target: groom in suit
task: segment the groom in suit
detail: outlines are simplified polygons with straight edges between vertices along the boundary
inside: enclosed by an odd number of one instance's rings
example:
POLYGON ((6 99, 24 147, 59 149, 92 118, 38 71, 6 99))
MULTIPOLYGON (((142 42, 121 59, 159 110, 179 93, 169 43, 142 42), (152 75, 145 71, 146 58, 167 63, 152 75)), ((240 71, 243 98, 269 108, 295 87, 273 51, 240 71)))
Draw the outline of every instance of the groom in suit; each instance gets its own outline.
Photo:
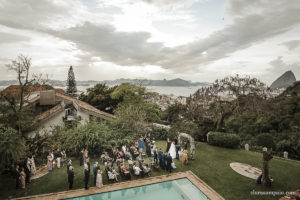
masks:
POLYGON ((172 169, 171 165, 172 161, 172 158, 169 152, 168 155, 166 157, 166 161, 167 165, 166 163, 167 167, 166 165, 166 170, 170 172, 171 174, 172 169))

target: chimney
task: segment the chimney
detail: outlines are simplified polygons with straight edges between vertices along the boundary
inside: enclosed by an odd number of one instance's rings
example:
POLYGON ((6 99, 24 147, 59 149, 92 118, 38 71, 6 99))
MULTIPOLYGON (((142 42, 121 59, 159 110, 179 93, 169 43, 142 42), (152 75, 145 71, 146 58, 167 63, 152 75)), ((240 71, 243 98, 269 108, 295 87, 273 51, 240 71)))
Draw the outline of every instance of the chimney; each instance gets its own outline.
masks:
POLYGON ((40 105, 55 105, 56 101, 55 96, 55 90, 46 90, 44 91, 40 91, 40 105))

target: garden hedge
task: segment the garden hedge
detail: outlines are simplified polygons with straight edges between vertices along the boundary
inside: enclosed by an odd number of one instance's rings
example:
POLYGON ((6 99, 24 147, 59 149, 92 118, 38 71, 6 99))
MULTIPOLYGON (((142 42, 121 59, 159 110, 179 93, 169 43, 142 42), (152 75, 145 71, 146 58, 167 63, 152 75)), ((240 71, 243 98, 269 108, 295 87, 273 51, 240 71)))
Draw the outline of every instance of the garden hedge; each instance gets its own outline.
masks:
POLYGON ((209 132, 207 135, 207 140, 208 144, 218 146, 229 148, 238 148, 240 145, 241 138, 238 135, 230 133, 216 132, 209 132))

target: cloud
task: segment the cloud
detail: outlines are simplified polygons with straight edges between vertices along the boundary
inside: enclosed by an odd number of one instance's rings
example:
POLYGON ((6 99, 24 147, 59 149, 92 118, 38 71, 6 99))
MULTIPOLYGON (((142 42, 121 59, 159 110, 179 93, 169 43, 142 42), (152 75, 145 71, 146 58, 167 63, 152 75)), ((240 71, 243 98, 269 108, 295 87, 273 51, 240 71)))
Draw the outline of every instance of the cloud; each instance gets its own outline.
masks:
POLYGON ((31 39, 25 36, 13 34, 4 32, 0 32, 0 46, 1 48, 1 44, 8 43, 13 43, 23 41, 27 41, 31 39))
POLYGON ((228 7, 230 13, 234 16, 233 23, 203 39, 193 41, 187 44, 170 48, 165 47, 160 43, 152 43, 147 41, 152 37, 149 33, 143 32, 118 32, 112 26, 106 25, 98 25, 86 23, 82 26, 74 27, 57 34, 58 36, 76 43, 78 47, 91 52, 105 61, 113 62, 122 65, 158 65, 168 69, 172 69, 175 71, 196 70, 200 67, 220 59, 228 57, 233 53, 288 31, 296 25, 300 23, 300 15, 298 14, 300 7, 300 1, 292 0, 287 5, 285 1, 275 1, 259 1, 259 0, 243 2, 231 0, 228 7), (239 10, 247 10, 244 15, 239 10))
POLYGON ((10 27, 21 29, 42 30, 46 28, 55 29, 59 29, 68 28, 76 25, 81 23, 85 20, 90 17, 85 6, 78 0, 66 0, 62 1, 58 0, 27 0, 23 1, 15 0, 0 0, 0 24, 10 27))
POLYGON ((63 39, 68 40, 76 44, 78 48, 88 52, 95 56, 101 57, 101 59, 105 61, 110 61, 122 65, 144 65, 157 62, 161 57, 160 53, 163 46, 161 43, 146 42, 152 36, 146 32, 121 32, 117 31, 113 26, 106 24, 97 25, 87 22, 82 25, 61 31, 51 33, 63 39))
POLYGON ((184 0, 186 1, 178 0, 141 0, 147 3, 152 4, 159 6, 171 6, 176 8, 180 8, 188 6, 190 6, 194 3, 201 1, 199 0, 184 0))
POLYGON ((281 44, 287 47, 289 51, 291 51, 297 48, 300 44, 300 40, 292 40, 284 42, 281 44))
POLYGON ((289 70, 293 71, 295 75, 300 74, 300 64, 299 62, 287 63, 284 61, 282 56, 278 56, 277 58, 269 62, 269 63, 272 67, 273 68, 269 69, 271 72, 277 76, 281 75, 282 74, 286 71, 290 71, 289 70))
POLYGON ((111 6, 118 7, 122 7, 126 5, 130 5, 142 3, 145 3, 157 6, 164 6, 164 8, 171 8, 176 9, 188 6, 190 6, 194 3, 201 1, 208 1, 206 0, 184 0, 186 1, 178 0, 112 0, 108 1, 104 0, 98 0, 99 5, 105 7, 111 6))
MULTIPOLYGON (((248 1, 228 0, 226 8, 231 24, 220 26, 219 30, 213 32, 205 38, 188 40, 192 42, 177 46, 167 47, 162 43, 152 40, 155 27, 152 22, 159 20, 172 24, 181 20, 187 23, 194 20, 193 16, 188 14, 193 13, 183 9, 193 4, 205 0, 189 0, 185 1, 175 0, 142 0, 138 1, 130 0, 112 0, 108 1, 98 0, 98 5, 104 9, 108 7, 117 7, 121 10, 111 19, 120 19, 119 23, 113 21, 104 25, 102 15, 98 13, 92 13, 78 0, 68 0, 64 1, 54 0, 42 0, 38 1, 32 0, 21 1, 13 0, 0 0, 0 24, 17 29, 27 29, 56 37, 68 43, 74 44, 77 48, 71 49, 80 61, 80 66, 88 65, 94 62, 92 57, 99 57, 102 62, 110 62, 117 65, 126 66, 157 66, 178 73, 198 72, 207 66, 227 58, 240 51, 287 32, 300 24, 300 0, 291 0, 287 3, 283 0, 254 0, 248 1), (136 31, 120 29, 122 25, 127 27, 131 26, 138 27, 136 31), (175 12, 166 13, 174 8, 175 12), (76 49, 82 53, 75 54, 76 49)), ((293 50, 299 46, 299 39, 283 43, 288 49, 293 50)), ((9 36, 5 35, 2 40, 11 41, 21 39, 13 35, 9 36)), ((35 46, 35 50, 39 49, 38 42, 35 46)))
POLYGON ((192 68, 210 63, 217 60, 224 58, 235 52, 249 47, 255 44, 262 42, 275 36, 285 33, 300 23, 300 17, 299 13, 300 5, 300 1, 294 0, 289 1, 289 5, 284 1, 267 1, 260 0, 250 1, 245 1, 241 4, 238 0, 229 1, 230 7, 229 5, 230 12, 237 16, 233 19, 233 23, 220 30, 213 33, 208 37, 188 44, 177 47, 173 50, 172 57, 162 62, 162 66, 177 68, 185 67, 192 68), (243 15, 239 10, 249 10, 243 15), (206 56, 201 55, 206 51, 206 56))

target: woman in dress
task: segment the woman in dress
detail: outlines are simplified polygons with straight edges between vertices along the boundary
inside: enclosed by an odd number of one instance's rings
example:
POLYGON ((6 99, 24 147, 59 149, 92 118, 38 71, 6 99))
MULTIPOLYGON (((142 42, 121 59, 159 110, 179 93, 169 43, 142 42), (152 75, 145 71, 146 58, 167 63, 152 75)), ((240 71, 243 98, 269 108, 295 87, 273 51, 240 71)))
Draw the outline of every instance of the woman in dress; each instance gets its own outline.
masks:
POLYGON ((63 150, 61 151, 62 159, 61 157, 61 162, 63 165, 63 167, 66 161, 66 154, 65 150, 63 150))
POLYGON ((51 155, 48 155, 47 158, 47 168, 49 172, 52 171, 52 159, 51 155))
POLYGON ((184 148, 180 148, 179 155, 179 160, 181 160, 183 153, 184 150, 182 149, 184 148))
POLYGON ((176 143, 172 142, 168 153, 170 153, 170 155, 172 158, 172 159, 176 158, 176 149, 175 144, 176 143))
POLYGON ((103 187, 102 177, 102 173, 100 169, 98 169, 97 174, 96 183, 96 187, 100 188, 103 187))
POLYGON ((21 184, 21 188, 24 189, 25 189, 26 183, 26 175, 24 171, 24 168, 22 168, 20 173, 20 177, 19 177, 21 184))
POLYGON ((86 148, 84 151, 84 163, 88 162, 86 160, 88 157, 88 150, 86 148))
POLYGON ((111 181, 112 180, 118 181, 117 175, 118 175, 115 170, 111 170, 113 171, 109 170, 108 173, 108 177, 111 181))
POLYGON ((188 162, 188 154, 187 150, 184 150, 182 156, 181 157, 181 161, 183 164, 187 164, 188 162))
POLYGON ((30 159, 29 158, 31 165, 31 173, 32 175, 36 174, 36 167, 34 159, 34 158, 33 154, 30 159))

